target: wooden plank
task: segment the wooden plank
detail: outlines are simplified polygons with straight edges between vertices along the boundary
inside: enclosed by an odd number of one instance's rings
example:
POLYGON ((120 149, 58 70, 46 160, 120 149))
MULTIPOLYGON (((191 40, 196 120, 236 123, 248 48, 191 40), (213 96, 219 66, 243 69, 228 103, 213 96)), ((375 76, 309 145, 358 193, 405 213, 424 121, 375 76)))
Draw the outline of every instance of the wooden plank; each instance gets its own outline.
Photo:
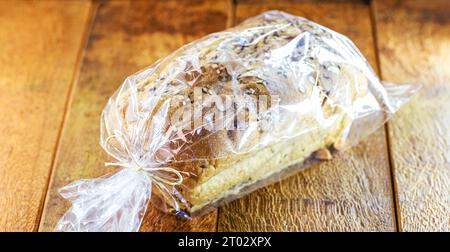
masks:
POLYGON ((90 2, 69 2, 64 5, 53 1, 38 2, 20 1, 13 2, 0 1, 0 113, 2 120, 0 127, 0 231, 32 231, 37 229, 42 203, 47 187, 48 179, 61 125, 63 121, 67 97, 78 63, 77 59, 83 44, 83 37, 89 18, 90 2))
POLYGON ((421 83, 423 87, 413 100, 398 113, 388 125, 392 156, 395 174, 401 230, 406 231, 450 231, 450 68, 450 4, 449 0, 431 1, 419 0, 421 1, 377 1, 373 2, 373 8, 376 25, 381 70, 383 79, 394 82, 402 83, 406 82, 421 83))
MULTIPOLYGON (((98 143, 100 114, 108 99, 127 76, 151 64, 158 59, 167 55, 177 48, 195 39, 207 34, 224 29, 229 21, 230 2, 225 0, 211 2, 207 1, 196 1, 192 2, 182 1, 125 1, 105 2, 99 6, 92 32, 90 36, 86 55, 84 59, 79 80, 74 95, 69 117, 66 124, 57 158, 51 185, 40 229, 44 231, 52 230, 61 216, 68 208, 70 204, 57 195, 57 189, 69 183, 82 178, 93 178, 104 174, 111 170, 104 167, 104 162, 108 160, 98 143)), ((163 213, 151 206, 147 211, 141 230, 146 231, 207 231, 216 229, 216 212, 207 215, 192 221, 184 221, 163 213)))
MULTIPOLYGON (((218 227, 219 231, 370 231, 374 230, 383 231, 391 231, 395 229, 395 221, 389 165, 384 129, 382 128, 356 147, 346 152, 340 157, 332 161, 309 169, 299 174, 257 191, 220 209, 218 227)), ((254 1, 242 1, 237 4, 236 16, 238 23, 246 18, 270 9, 278 9, 302 16, 317 22, 349 36, 357 45, 373 66, 376 66, 371 27, 369 6, 363 3, 310 2, 286 1, 282 3, 273 1, 266 1, 262 4, 257 5, 254 1)))

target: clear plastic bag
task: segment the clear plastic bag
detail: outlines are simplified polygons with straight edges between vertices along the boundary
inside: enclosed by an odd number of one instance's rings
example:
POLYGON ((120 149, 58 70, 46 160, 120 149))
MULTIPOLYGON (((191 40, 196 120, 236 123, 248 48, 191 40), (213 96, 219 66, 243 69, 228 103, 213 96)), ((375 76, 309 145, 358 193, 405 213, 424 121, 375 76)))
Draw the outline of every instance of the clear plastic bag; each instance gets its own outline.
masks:
POLYGON ((101 145, 114 161, 105 164, 119 167, 119 171, 103 177, 78 181, 61 189, 62 196, 72 201, 72 206, 57 225, 56 231, 137 231, 150 200, 164 211, 186 218, 204 213, 211 209, 306 167, 313 161, 329 160, 338 152, 353 145, 378 128, 415 92, 417 86, 382 84, 368 63, 355 46, 347 37, 305 19, 277 11, 268 11, 231 29, 206 36, 183 47, 149 67, 127 78, 117 92, 109 100, 101 116, 101 145))

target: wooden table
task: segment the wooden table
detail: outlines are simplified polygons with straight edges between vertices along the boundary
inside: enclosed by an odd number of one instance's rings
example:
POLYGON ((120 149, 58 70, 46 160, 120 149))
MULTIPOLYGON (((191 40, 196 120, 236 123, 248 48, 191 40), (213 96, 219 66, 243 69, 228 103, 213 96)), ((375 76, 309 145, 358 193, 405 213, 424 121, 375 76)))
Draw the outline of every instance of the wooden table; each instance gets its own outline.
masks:
POLYGON ((0 231, 51 231, 70 204, 58 196, 57 189, 75 180, 100 176, 110 171, 103 166, 107 158, 99 145, 99 116, 108 98, 127 76, 148 65, 186 43, 209 33, 222 30, 265 10, 278 9, 303 16, 347 35, 354 41, 384 80, 401 83, 416 82, 423 84, 423 90, 383 128, 337 159, 309 169, 297 175, 262 189, 193 221, 183 221, 149 207, 141 231, 450 231, 450 0, 388 1, 255 1, 207 0, 169 1, 115 1, 111 2, 71 1, 0 1, 0 136, 0 231))

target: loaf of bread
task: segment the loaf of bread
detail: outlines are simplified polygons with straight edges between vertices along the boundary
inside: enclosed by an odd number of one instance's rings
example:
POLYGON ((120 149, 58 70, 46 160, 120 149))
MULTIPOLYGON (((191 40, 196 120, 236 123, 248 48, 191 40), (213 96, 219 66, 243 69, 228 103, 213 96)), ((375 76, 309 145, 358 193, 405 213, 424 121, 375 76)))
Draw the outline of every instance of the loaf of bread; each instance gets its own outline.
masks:
POLYGON ((56 227, 56 231, 138 231, 148 205, 153 204, 165 211, 186 218, 204 213, 212 208, 290 175, 318 161, 331 159, 340 151, 353 145, 378 128, 402 105, 408 100, 418 87, 413 85, 382 84, 354 44, 346 37, 303 18, 276 11, 268 11, 228 30, 206 36, 183 47, 149 67, 127 78, 121 87, 109 100, 102 113, 100 143, 112 160, 105 165, 119 167, 117 172, 98 178, 79 180, 60 189, 61 196, 72 201, 72 206, 60 220, 56 227))
MULTIPOLYGON (((238 26, 223 32, 213 34, 185 46, 151 67, 128 78, 123 86, 112 98, 103 115, 103 121, 106 126, 103 135, 103 141, 116 131, 125 132, 122 140, 110 141, 105 147, 125 154, 124 143, 142 166, 155 166, 171 167, 183 173, 183 183, 163 190, 155 190, 166 209, 182 216, 189 216, 204 212, 212 207, 242 195, 304 167, 306 161, 331 159, 334 153, 344 147, 349 137, 353 122, 358 116, 381 112, 383 106, 380 98, 370 92, 371 78, 376 78, 359 52, 347 38, 312 22, 277 11, 271 11, 249 20, 238 26), (212 107, 200 106, 200 113, 178 126, 172 119, 183 109, 195 110, 196 89, 204 102, 211 96, 220 101, 212 107), (226 127, 210 127, 215 123, 204 119, 218 119, 217 112, 228 113, 226 127), (196 119, 202 119, 202 124, 194 125, 196 119), (229 103, 224 102, 226 97, 233 97, 229 103), (263 105, 268 109, 264 111, 257 111, 263 105)), ((172 176, 162 170, 161 176, 172 176)))

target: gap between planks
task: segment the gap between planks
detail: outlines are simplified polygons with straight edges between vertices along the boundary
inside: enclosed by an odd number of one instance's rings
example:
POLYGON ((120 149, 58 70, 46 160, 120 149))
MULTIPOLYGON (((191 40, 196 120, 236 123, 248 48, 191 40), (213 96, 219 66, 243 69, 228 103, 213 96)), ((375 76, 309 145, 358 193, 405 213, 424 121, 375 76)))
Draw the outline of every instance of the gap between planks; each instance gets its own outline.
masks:
MULTIPOLYGON (((397 186, 395 176, 393 157, 391 151, 391 144, 388 127, 388 123, 386 122, 383 127, 385 132, 386 143, 387 153, 389 164, 389 169, 391 181, 392 194, 394 218, 395 218, 394 224, 394 228, 396 232, 402 231, 401 230, 400 212, 398 206, 398 199, 397 186)), ((377 32, 378 32, 376 23, 374 5, 372 0, 368 1, 370 12, 370 17, 372 32, 373 41, 375 53, 375 64, 376 64, 375 68, 379 78, 381 80, 382 76, 382 72, 380 62, 378 40, 378 36, 377 32)))
POLYGON ((62 137, 67 119, 69 115, 70 107, 72 103, 73 99, 74 90, 76 86, 75 84, 79 78, 81 67, 86 50, 86 48, 89 38, 90 33, 94 24, 98 6, 99 6, 99 1, 95 0, 89 0, 90 4, 89 9, 89 14, 87 19, 84 25, 85 25, 80 46, 78 50, 76 61, 73 72, 70 82, 68 91, 66 95, 66 102, 64 106, 63 118, 57 134, 57 138, 52 157, 52 159, 49 171, 47 183, 44 189, 45 192, 42 197, 39 208, 36 221, 35 230, 40 231, 42 224, 42 217, 45 212, 45 206, 48 200, 50 191, 49 189, 52 182, 54 176, 54 172, 56 164, 56 159, 58 155, 62 137))

